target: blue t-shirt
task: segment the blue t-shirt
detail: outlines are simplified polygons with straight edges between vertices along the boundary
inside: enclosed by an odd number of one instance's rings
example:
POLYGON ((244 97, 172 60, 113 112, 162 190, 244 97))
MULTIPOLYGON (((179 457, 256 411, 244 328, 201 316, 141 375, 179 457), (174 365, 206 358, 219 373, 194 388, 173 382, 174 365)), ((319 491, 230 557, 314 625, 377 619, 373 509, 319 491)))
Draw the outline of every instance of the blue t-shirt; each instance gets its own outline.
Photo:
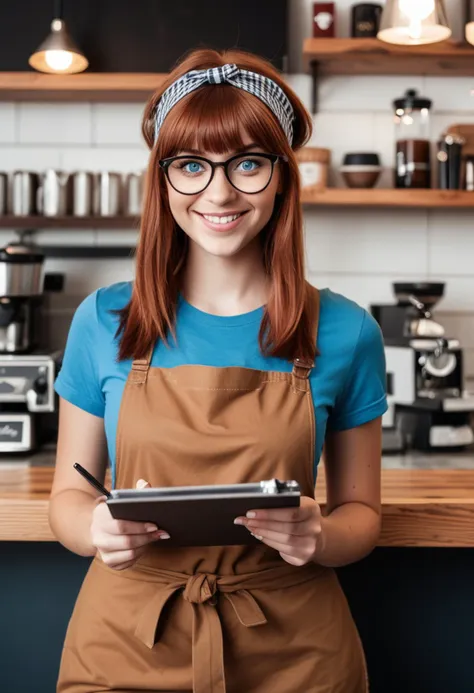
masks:
MULTIPOLYGON (((320 317, 318 337, 319 356, 309 378, 315 411, 316 429, 315 478, 326 430, 342 430, 357 427, 384 414, 387 408, 385 385, 386 381, 384 347, 379 326, 369 313, 352 301, 327 289, 320 291, 320 317)), ((115 480, 115 446, 118 416, 124 386, 131 367, 131 360, 117 361, 118 343, 115 337, 119 317, 109 311, 124 307, 131 298, 132 282, 121 282, 95 291, 80 304, 72 320, 62 366, 55 384, 56 393, 74 405, 98 417, 103 417, 114 484, 115 480)), ((159 341, 155 347, 151 365, 166 368, 184 365, 200 365, 218 367, 236 366, 269 371, 291 371, 292 363, 280 358, 263 356, 259 350, 258 337, 263 308, 244 314, 229 317, 217 316, 200 311, 180 297, 177 310, 176 345, 170 336, 169 348, 159 341)))

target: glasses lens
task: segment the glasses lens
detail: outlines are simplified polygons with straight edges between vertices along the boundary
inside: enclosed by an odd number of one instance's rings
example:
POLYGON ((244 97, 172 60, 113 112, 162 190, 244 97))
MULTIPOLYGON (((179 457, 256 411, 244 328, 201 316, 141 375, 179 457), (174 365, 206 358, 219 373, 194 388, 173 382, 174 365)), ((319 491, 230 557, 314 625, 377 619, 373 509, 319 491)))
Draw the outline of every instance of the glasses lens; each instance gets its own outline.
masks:
POLYGON ((268 184, 271 178, 273 165, 269 159, 256 155, 245 155, 230 162, 228 166, 228 175, 233 185, 242 192, 249 193, 256 193, 264 189, 268 184))
POLYGON ((172 161, 168 168, 168 174, 171 185, 178 191, 184 194, 196 194, 203 190, 209 182, 212 174, 212 169, 210 165, 204 161, 191 158, 187 159, 179 159, 172 161))

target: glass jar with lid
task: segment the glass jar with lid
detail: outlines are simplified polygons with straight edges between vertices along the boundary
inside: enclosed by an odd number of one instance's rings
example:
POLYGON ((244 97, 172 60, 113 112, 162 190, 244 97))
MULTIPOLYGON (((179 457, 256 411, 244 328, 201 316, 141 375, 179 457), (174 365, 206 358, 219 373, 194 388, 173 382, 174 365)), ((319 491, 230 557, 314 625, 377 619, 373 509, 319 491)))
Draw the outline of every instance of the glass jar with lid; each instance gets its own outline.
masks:
POLYGON ((419 96, 416 90, 411 89, 406 91, 405 95, 393 102, 395 114, 396 144, 395 188, 431 188, 430 125, 430 111, 432 104, 431 100, 419 96))

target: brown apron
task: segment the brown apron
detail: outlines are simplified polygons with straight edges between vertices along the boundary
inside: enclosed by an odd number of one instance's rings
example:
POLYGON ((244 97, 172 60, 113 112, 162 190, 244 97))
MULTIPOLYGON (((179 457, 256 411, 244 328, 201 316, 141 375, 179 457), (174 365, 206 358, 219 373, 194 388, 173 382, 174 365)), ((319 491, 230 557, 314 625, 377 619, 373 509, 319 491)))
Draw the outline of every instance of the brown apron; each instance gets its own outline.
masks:
MULTIPOLYGON (((368 689, 365 662, 358 633, 334 571, 312 563, 299 568, 285 563, 278 552, 264 545, 221 547, 171 548, 163 540, 153 543, 134 566, 119 572, 109 568, 96 556, 85 579, 69 625, 62 656, 57 693, 81 693, 153 691, 207 693, 365 693, 368 689)), ((150 358, 134 362, 123 393, 117 432, 117 488, 133 488, 140 477, 157 486, 253 482, 268 478, 297 479, 304 495, 314 497, 313 465, 315 449, 315 418, 309 380, 310 367, 295 361, 292 373, 270 372, 238 367, 179 366, 172 368, 150 368, 150 358)), ((312 288, 317 306, 314 329, 317 335, 320 294, 312 288)))

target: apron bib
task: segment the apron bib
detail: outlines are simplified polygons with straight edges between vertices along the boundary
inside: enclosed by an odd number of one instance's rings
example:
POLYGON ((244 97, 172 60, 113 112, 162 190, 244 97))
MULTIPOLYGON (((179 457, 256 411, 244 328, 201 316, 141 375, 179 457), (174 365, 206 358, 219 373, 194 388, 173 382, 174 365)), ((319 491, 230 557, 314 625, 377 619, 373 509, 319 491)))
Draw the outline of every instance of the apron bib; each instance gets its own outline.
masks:
MULTIPOLYGON (((165 540, 152 543, 134 566, 118 572, 95 557, 82 586, 68 628, 61 661, 57 693, 137 693, 141 691, 203 693, 366 693, 368 689, 365 661, 358 633, 334 571, 312 563, 300 568, 284 562, 278 552, 264 545, 252 546, 168 548, 165 540)), ((312 364, 295 360, 292 373, 270 372, 238 367, 179 366, 172 368, 150 367, 152 352, 148 358, 134 361, 124 390, 117 431, 116 488, 133 488, 140 477, 154 486, 245 483, 274 478, 298 480, 303 495, 314 497, 315 419, 309 379, 312 364)), ((319 315, 319 292, 308 285, 315 307, 313 328, 316 335, 319 315)))

